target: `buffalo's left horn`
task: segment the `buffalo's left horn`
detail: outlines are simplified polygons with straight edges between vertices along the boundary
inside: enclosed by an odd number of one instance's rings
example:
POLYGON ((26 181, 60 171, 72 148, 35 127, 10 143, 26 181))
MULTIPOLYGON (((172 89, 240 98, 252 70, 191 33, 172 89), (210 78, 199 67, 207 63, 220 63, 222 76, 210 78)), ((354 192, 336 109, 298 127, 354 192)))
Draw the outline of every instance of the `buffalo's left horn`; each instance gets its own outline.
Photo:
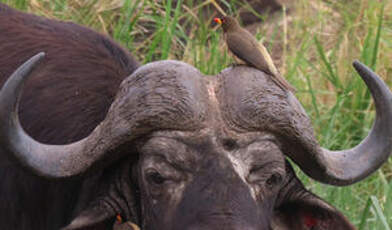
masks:
POLYGON ((0 146, 7 152, 11 153, 12 157, 17 160, 37 174, 49 178, 55 178, 68 177, 80 174, 88 168, 98 158, 103 154, 93 154, 84 147, 96 139, 99 134, 99 126, 87 137, 77 142, 66 145, 50 145, 39 143, 26 134, 19 121, 18 112, 18 105, 22 94, 22 90, 24 83, 34 68, 38 65, 45 55, 44 53, 39 53, 31 58, 18 68, 5 83, 0 92, 0 146))
POLYGON ((182 130, 193 130, 201 126, 200 120, 204 119, 206 109, 201 101, 205 99, 206 94, 202 86, 203 80, 202 75, 194 68, 187 64, 176 61, 163 61, 150 63, 139 68, 121 83, 120 88, 114 101, 108 111, 105 118, 88 136, 81 140, 67 145, 51 145, 39 143, 28 135, 21 126, 18 116, 18 105, 22 92, 23 84, 33 69, 45 55, 40 53, 29 60, 16 70, 6 82, 0 92, 0 147, 14 160, 21 163, 36 174, 49 178, 64 178, 79 175, 93 168, 102 168, 121 157, 128 151, 120 151, 113 154, 116 149, 144 134, 153 130, 169 129, 182 130), (161 91, 164 86, 167 91, 161 91))
POLYGON ((333 151, 315 146, 308 149, 308 153, 302 157, 290 156, 308 175, 321 182, 336 185, 348 185, 361 180, 369 175, 380 167, 388 158, 392 151, 392 94, 388 87, 380 77, 360 62, 356 61, 352 64, 362 78, 369 89, 375 103, 376 115, 375 121, 371 130, 367 137, 359 144, 353 148, 340 151, 333 151))

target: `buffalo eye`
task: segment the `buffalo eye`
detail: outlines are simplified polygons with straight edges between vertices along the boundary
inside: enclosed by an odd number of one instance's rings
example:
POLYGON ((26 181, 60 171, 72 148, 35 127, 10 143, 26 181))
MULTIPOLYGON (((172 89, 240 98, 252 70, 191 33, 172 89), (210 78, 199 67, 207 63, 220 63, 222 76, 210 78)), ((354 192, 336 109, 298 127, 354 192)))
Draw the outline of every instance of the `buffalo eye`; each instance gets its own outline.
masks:
POLYGON ((162 185, 166 180, 161 174, 155 171, 153 171, 148 173, 147 174, 147 181, 152 184, 158 185, 162 185))
POLYGON ((267 179, 266 183, 267 187, 271 189, 278 185, 282 182, 282 177, 279 173, 275 173, 273 174, 267 179))

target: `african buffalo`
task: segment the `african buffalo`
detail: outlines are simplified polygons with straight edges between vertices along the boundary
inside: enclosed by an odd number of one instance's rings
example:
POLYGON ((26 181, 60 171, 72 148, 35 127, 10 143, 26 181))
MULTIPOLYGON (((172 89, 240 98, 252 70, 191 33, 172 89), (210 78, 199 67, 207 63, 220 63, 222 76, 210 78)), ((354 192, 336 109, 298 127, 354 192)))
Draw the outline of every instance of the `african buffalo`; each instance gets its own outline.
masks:
POLYGON ((331 151, 320 147, 315 137, 309 118, 293 94, 284 91, 272 82, 269 76, 251 67, 241 66, 226 69, 216 76, 204 76, 194 67, 179 61, 160 61, 141 66, 125 51, 108 38, 74 24, 53 21, 15 11, 0 4, 0 68, 2 88, 0 94, 0 229, 106 229, 113 224, 116 214, 139 225, 143 230, 213 230, 286 230, 329 229, 340 230, 355 229, 340 212, 304 188, 285 157, 291 158, 309 176, 321 182, 341 186, 351 184, 361 180, 379 168, 390 154, 392 142, 392 93, 378 76, 358 61, 353 65, 368 87, 374 99, 377 113, 375 122, 369 135, 357 146, 349 150, 331 151), (13 69, 29 57, 34 56, 12 73, 13 69))

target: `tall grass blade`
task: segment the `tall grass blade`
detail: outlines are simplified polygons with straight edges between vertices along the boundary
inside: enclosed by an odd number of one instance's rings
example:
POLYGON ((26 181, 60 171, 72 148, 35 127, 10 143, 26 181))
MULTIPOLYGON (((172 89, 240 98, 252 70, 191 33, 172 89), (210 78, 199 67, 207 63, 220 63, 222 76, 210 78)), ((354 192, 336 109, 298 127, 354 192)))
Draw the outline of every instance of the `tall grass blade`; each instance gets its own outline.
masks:
POLYGON ((386 218, 383 213, 382 210, 382 209, 378 200, 375 196, 371 196, 370 199, 371 197, 372 204, 375 209, 376 214, 379 220, 379 223, 381 223, 376 225, 380 227, 375 228, 377 229, 381 229, 381 226, 383 227, 382 229, 388 230, 392 230, 391 229, 388 224, 386 218))
POLYGON ((385 4, 383 3, 381 7, 381 11, 379 15, 378 22, 377 30, 374 47, 373 50, 372 60, 371 64, 371 68, 375 70, 376 69, 376 65, 378 54, 379 46, 381 35, 383 18, 384 14, 384 10, 385 4))
POLYGON ((332 84, 337 88, 341 89, 342 87, 339 79, 334 71, 331 63, 327 58, 323 47, 315 35, 314 40, 315 44, 319 55, 320 56, 322 61, 328 72, 328 75, 325 75, 332 84))
POLYGON ((392 225, 392 180, 389 184, 388 192, 386 194, 386 200, 384 206, 384 212, 386 217, 388 218, 387 221, 391 227, 392 225))
POLYGON ((361 220, 359 225, 358 230, 365 230, 366 224, 366 223, 368 216, 371 205, 371 200, 369 197, 367 201, 364 209, 361 216, 361 220))

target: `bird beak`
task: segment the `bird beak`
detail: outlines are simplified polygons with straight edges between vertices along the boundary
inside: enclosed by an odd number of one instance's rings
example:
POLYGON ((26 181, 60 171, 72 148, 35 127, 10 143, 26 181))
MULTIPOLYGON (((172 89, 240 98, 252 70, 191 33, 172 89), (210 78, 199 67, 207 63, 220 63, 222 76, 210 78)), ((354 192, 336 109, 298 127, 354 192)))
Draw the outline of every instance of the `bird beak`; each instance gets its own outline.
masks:
POLYGON ((214 17, 214 21, 219 24, 222 24, 222 20, 221 19, 216 17, 215 19, 214 17))

